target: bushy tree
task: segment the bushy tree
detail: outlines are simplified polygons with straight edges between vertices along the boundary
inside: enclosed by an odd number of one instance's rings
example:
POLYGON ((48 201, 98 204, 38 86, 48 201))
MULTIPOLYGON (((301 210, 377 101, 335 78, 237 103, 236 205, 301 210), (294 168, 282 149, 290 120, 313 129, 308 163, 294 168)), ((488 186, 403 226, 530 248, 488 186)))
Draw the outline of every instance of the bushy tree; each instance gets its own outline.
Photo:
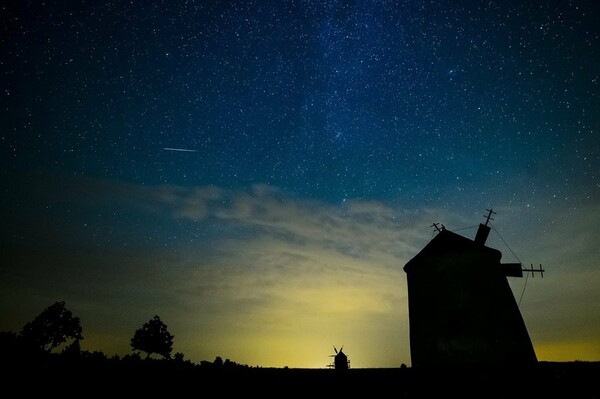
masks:
POLYGON ((70 339, 77 341, 83 340, 81 324, 79 317, 74 317, 71 311, 67 310, 65 306, 65 301, 57 302, 43 310, 38 316, 24 326, 19 336, 29 345, 50 352, 55 348, 70 339))
POLYGON ((143 351, 147 353, 147 358, 154 353, 158 354, 168 359, 172 350, 173 340, 174 336, 169 333, 167 326, 164 322, 161 321, 158 315, 156 315, 139 329, 135 331, 135 333, 131 341, 131 346, 133 350, 143 351))

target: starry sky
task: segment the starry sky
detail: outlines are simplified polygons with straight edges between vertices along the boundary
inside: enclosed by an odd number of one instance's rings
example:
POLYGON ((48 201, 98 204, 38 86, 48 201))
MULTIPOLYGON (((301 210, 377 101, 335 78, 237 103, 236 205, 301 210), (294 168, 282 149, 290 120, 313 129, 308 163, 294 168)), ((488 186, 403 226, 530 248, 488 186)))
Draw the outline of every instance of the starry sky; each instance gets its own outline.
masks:
POLYGON ((503 251, 503 261, 545 265, 546 277, 509 280, 540 360, 600 360, 600 271, 597 227, 600 221, 600 11, 595 1, 212 1, 81 1, 23 1, 0 5, 0 189, 0 329, 18 331, 46 306, 62 299, 82 321, 84 349, 126 354, 134 331, 157 313, 175 336, 174 349, 194 361, 228 358, 242 364, 283 367, 326 367, 334 346, 344 345, 352 367, 394 367, 410 363, 406 277, 402 268, 432 237, 434 221, 472 239, 487 207, 497 211, 488 245, 503 251))

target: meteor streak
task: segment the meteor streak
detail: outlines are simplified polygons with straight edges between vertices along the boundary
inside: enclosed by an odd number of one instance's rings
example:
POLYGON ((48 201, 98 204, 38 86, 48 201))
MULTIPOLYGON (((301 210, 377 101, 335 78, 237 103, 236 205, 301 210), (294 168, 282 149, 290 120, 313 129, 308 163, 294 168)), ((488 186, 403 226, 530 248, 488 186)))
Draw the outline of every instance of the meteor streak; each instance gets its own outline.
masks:
POLYGON ((162 149, 167 151, 184 152, 196 152, 198 151, 193 149, 175 148, 166 147, 162 149))

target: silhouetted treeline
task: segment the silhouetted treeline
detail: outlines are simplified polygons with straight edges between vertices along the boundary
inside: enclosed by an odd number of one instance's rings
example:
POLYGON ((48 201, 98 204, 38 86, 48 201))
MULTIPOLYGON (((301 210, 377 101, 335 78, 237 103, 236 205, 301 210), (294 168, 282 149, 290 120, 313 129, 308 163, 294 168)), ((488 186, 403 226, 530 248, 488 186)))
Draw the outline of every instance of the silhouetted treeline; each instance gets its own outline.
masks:
POLYGON ((212 362, 203 360, 198 364, 184 358, 184 354, 178 352, 172 357, 159 359, 151 358, 147 356, 143 357, 138 353, 129 354, 122 356, 117 355, 109 356, 100 351, 92 351, 82 350, 78 340, 65 347, 61 352, 53 353, 32 345, 24 338, 13 332, 0 331, 0 345, 1 361, 4 367, 11 365, 18 368, 42 368, 47 369, 53 367, 67 368, 71 367, 78 368, 82 367, 99 368, 124 368, 153 369, 160 368, 164 370, 171 369, 180 370, 209 369, 213 370, 218 369, 247 368, 251 366, 239 364, 229 359, 224 360, 219 356, 212 362))
POLYGON ((0 365, 4 377, 23 378, 33 381, 41 379, 62 380, 87 380, 120 381, 125 375, 130 381, 147 379, 184 378, 202 370, 217 371, 250 368, 227 359, 223 361, 218 355, 213 362, 206 361, 196 364, 186 359, 181 352, 171 356, 174 336, 169 332, 166 324, 156 315, 134 332, 131 341, 132 354, 108 356, 99 351, 82 350, 81 343, 84 337, 79 318, 73 315, 66 307, 65 302, 56 302, 46 308, 30 322, 26 323, 19 333, 8 331, 0 332, 0 365), (159 355, 161 359, 151 358, 152 354, 159 355), (144 359, 139 353, 145 352, 144 359))

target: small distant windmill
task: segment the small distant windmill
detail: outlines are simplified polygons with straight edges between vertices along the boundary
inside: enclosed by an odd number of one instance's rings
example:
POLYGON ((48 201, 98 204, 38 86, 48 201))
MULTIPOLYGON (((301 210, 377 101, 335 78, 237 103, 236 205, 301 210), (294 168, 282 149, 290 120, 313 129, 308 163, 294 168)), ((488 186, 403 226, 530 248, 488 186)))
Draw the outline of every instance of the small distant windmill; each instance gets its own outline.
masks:
POLYGON ((334 357, 334 361, 333 364, 330 364, 329 367, 334 367, 336 371, 337 370, 345 370, 349 369, 350 365, 350 361, 348 359, 347 355, 343 353, 343 344, 338 352, 335 346, 333 346, 335 354, 329 355, 329 357, 334 357))

